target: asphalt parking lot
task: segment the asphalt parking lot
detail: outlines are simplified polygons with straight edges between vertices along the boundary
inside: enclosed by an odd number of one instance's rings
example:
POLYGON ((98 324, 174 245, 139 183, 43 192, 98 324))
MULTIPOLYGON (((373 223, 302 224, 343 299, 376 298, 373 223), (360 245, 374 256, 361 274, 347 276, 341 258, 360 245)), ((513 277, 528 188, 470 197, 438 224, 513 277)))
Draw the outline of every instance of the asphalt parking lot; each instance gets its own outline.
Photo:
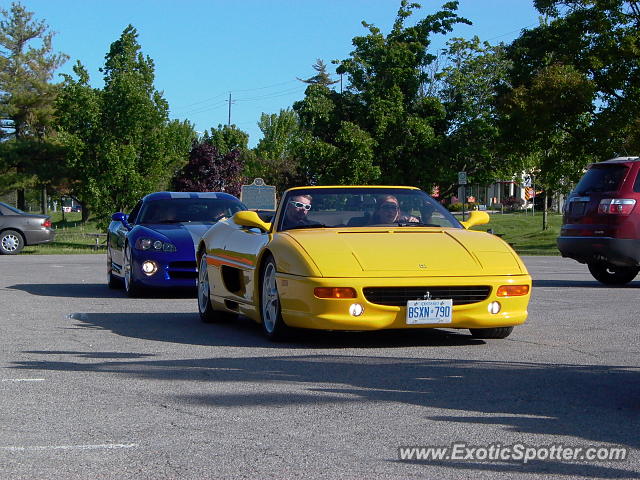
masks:
POLYGON ((132 300, 106 287, 105 255, 33 256, 0 256, 0 429, 0 477, 10 479, 208 479, 334 479, 387 479, 640 478, 640 410, 640 278, 625 287, 606 287, 594 281, 584 265, 557 257, 523 257, 535 281, 528 321, 505 340, 475 340, 465 331, 440 330, 362 334, 299 334, 290 343, 274 344, 264 339, 258 326, 245 319, 217 326, 200 323, 195 299, 184 294, 132 300), (553 458, 529 460, 464 458, 401 460, 399 446, 450 446, 457 442, 479 451, 523 445, 542 451, 544 446, 625 448, 626 460, 574 461, 553 458))

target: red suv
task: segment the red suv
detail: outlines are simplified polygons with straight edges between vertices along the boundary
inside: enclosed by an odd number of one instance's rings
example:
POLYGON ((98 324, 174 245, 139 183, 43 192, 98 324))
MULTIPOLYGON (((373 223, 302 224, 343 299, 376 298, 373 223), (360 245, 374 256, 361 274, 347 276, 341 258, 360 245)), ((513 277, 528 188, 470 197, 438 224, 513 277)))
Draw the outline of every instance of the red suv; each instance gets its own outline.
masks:
POLYGON ((603 162, 592 164, 569 196, 564 208, 563 223, 557 244, 562 256, 572 258, 582 263, 586 263, 593 277, 604 284, 622 285, 632 281, 640 270, 640 177, 638 173, 640 169, 640 157, 620 157, 603 162))

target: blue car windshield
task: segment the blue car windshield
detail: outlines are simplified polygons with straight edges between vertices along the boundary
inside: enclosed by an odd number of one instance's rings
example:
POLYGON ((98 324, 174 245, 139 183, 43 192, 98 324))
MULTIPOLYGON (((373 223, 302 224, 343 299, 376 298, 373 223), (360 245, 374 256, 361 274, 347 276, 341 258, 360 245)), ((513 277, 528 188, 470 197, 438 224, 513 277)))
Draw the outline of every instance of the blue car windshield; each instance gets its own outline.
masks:
POLYGON ((173 198, 169 199, 162 199, 144 202, 135 223, 142 224, 177 223, 188 222, 214 222, 226 217, 231 217, 236 211, 246 210, 245 206, 237 200, 229 198, 173 198))
POLYGON ((374 188, 368 187, 348 188, 333 187, 293 190, 283 199, 282 212, 279 219, 279 230, 310 228, 325 228, 395 226, 408 228, 421 226, 453 228, 464 228, 455 217, 438 202, 421 190, 401 188, 374 188))

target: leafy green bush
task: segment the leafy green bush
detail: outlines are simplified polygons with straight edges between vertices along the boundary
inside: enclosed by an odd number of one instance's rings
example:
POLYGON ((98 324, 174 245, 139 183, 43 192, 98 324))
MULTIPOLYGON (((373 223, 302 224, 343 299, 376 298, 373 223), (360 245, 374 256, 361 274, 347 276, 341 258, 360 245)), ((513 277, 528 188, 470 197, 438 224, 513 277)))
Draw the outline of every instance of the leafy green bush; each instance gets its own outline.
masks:
MULTIPOLYGON (((456 203, 454 204, 450 204, 446 206, 449 211, 454 212, 461 212, 463 209, 463 204, 461 203, 456 203)), ((464 204, 464 210, 467 211, 473 210, 475 209, 477 204, 472 202, 469 202, 464 204)))

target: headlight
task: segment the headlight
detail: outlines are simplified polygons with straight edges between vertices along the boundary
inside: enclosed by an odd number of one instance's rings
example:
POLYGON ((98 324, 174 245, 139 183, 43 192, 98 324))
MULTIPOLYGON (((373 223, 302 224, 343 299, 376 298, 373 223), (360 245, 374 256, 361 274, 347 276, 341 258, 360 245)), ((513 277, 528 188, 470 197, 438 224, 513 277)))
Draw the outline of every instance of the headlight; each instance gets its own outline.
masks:
POLYGON ((160 240, 156 240, 148 238, 138 238, 135 244, 135 248, 145 251, 154 251, 175 252, 177 249, 175 245, 169 242, 164 242, 160 240))

